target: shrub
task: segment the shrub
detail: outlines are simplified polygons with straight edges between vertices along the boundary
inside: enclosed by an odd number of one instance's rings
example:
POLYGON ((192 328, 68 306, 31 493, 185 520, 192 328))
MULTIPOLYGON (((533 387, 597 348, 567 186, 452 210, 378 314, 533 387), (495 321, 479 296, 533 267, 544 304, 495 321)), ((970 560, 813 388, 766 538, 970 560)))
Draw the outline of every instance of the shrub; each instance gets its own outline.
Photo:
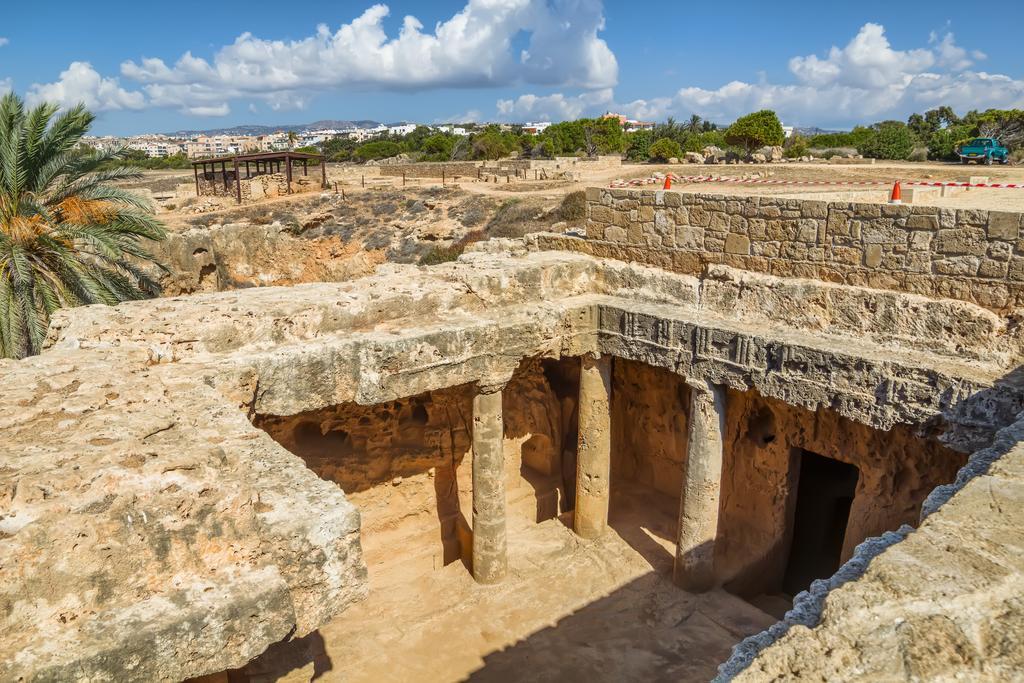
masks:
POLYGON ((555 211, 556 219, 564 221, 577 221, 581 220, 585 217, 586 209, 586 195, 585 191, 575 191, 566 195, 555 211))
MULTIPOLYGON (((303 146, 295 149, 296 152, 314 154, 319 154, 320 152, 319 148, 315 146, 303 146)), ((312 166, 319 166, 320 160, 318 159, 311 159, 307 161, 307 165, 312 166)))
POLYGON ((532 231, 537 209, 517 200, 509 200, 501 205, 487 224, 485 230, 488 236, 500 238, 519 238, 532 231))
POLYGON ((782 145, 785 138, 781 123, 773 110, 762 110, 739 118, 725 132, 725 142, 732 145, 743 147, 748 155, 760 147, 782 145))
POLYGON ((396 142, 385 140, 366 142, 355 150, 355 155, 356 159, 364 162, 369 160, 386 158, 396 156, 401 152, 401 148, 396 142))
POLYGON ((701 152, 705 147, 712 146, 716 146, 722 148, 726 146, 725 136, 723 132, 715 130, 688 135, 685 140, 684 151, 693 152, 701 152))
POLYGON ((898 160, 904 160, 909 157, 915 146, 915 139, 913 133, 904 123, 896 121, 887 121, 872 125, 873 134, 858 145, 858 151, 866 157, 881 159, 898 160))
POLYGON ((678 158, 682 156, 682 150, 679 144, 675 141, 668 138, 661 138, 650 145, 648 154, 651 161, 657 161, 664 162, 671 158, 678 158))
POLYGON ((641 130, 628 134, 628 146, 626 152, 626 157, 631 160, 636 161, 646 161, 649 157, 649 150, 651 145, 654 140, 652 132, 648 130, 641 130))
POLYGON ((908 157, 909 161, 923 162, 928 160, 928 151, 927 147, 915 147, 912 151, 908 157))
POLYGON ((930 159, 947 160, 959 160, 958 151, 961 145, 973 137, 972 128, 967 126, 953 126, 936 131, 929 136, 927 146, 930 159))
POLYGON ((793 134, 786 142, 784 148, 784 156, 787 158, 797 158, 809 155, 809 150, 807 138, 798 134, 793 134))

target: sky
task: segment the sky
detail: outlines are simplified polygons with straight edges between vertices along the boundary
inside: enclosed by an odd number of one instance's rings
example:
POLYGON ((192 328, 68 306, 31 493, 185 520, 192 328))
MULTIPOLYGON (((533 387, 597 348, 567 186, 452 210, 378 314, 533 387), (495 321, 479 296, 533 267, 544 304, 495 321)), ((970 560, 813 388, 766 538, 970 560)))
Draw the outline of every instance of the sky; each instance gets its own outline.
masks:
POLYGON ((326 119, 371 119, 384 122, 555 121, 614 111, 644 120, 687 119, 693 114, 724 124, 745 113, 766 107, 777 111, 785 124, 843 129, 948 104, 961 113, 971 108, 1024 108, 1024 56, 1012 34, 1024 23, 1024 3, 1001 3, 998 12, 973 13, 961 3, 823 2, 640 3, 591 0, 470 0, 384 3, 305 0, 297 3, 174 0, 166 2, 56 0, 46 4, 11 2, 0 25, 0 93, 13 90, 31 104, 52 100, 66 107, 82 101, 98 115, 94 133, 125 135, 250 124, 287 125, 326 119))

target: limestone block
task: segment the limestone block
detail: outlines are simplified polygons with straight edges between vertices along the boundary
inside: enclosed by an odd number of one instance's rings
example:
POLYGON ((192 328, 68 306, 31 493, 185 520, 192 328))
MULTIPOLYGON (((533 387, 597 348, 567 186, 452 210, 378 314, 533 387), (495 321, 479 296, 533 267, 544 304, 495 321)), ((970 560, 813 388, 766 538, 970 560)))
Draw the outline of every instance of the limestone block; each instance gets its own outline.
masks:
POLYGON ((828 203, 824 201, 819 201, 810 200, 802 202, 801 207, 801 216, 808 218, 823 219, 828 217, 828 203))
POLYGON ((998 261, 1008 261, 1012 254, 1012 245, 1006 242, 990 242, 988 249, 988 257, 998 261))
POLYGON ((675 229, 675 243, 678 248, 692 250, 702 250, 704 246, 704 229, 696 226, 680 225, 675 229))
POLYGON ((879 244, 867 244, 864 254, 864 265, 870 268, 876 268, 881 264, 882 256, 882 246, 879 244))
POLYGON ((1019 237, 1021 221, 1024 220, 1024 214, 1013 212, 989 211, 988 229, 987 230, 989 239, 1000 240, 1015 240, 1019 237))
POLYGON ((997 260, 986 258, 982 260, 978 273, 978 277, 999 278, 1005 278, 1008 272, 1008 262, 1005 260, 997 260))
MULTIPOLYGON (((623 242, 627 241, 627 234, 625 229, 617 226, 609 226, 604 231, 603 239, 614 242, 623 242)), ((599 239, 601 237, 593 237, 599 239)))
POLYGON ((938 274, 945 275, 961 276, 970 275, 977 275, 981 260, 978 256, 967 256, 952 256, 940 259, 933 262, 933 271, 938 274))
POLYGON ((965 228, 941 229, 937 232, 934 248, 938 253, 951 255, 964 254, 976 255, 980 256, 985 254, 987 250, 985 231, 979 228, 963 227, 965 228))
POLYGON ((736 234, 729 234, 726 238, 724 244, 724 249, 726 253, 733 254, 739 254, 746 255, 750 253, 750 240, 747 236, 736 234))
POLYGON ((939 229, 939 219, 937 215, 911 215, 906 222, 906 227, 912 229, 935 230, 939 229))

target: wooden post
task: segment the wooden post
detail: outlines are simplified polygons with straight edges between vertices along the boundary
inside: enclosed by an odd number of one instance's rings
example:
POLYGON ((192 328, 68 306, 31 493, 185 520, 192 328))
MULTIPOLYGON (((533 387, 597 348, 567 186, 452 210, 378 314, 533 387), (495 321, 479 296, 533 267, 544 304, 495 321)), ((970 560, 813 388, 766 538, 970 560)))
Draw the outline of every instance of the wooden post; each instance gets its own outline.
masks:
POLYGON ((406 174, 403 170, 402 176, 403 180, 403 187, 407 186, 406 185, 406 174))
POLYGON ((287 190, 288 194, 292 194, 292 160, 290 156, 286 153, 285 157, 284 162, 286 169, 286 174, 287 190))
POLYGON ((442 167, 442 186, 446 185, 445 184, 445 171, 442 167))
POLYGON ((365 175, 361 175, 361 185, 364 189, 365 187, 365 175))
POLYGON ((326 162, 326 157, 321 157, 320 159, 322 182, 322 189, 327 187, 326 162))
POLYGON ((241 192, 239 166, 237 158, 235 158, 233 163, 234 167, 234 172, 236 184, 236 195, 237 203, 241 203, 242 199, 241 192))
POLYGON ((222 169, 222 176, 224 184, 224 189, 227 190, 229 186, 228 185, 228 180, 226 166, 226 161, 221 161, 222 169))
POLYGON ((303 159, 303 175, 307 177, 308 173, 307 167, 308 161, 307 159, 303 159))
MULTIPOLYGON (((194 173, 195 177, 195 182, 196 196, 199 197, 200 195, 200 191, 198 177, 198 166, 195 164, 193 164, 194 173)), ((204 176, 205 174, 205 168, 204 170, 204 176)))

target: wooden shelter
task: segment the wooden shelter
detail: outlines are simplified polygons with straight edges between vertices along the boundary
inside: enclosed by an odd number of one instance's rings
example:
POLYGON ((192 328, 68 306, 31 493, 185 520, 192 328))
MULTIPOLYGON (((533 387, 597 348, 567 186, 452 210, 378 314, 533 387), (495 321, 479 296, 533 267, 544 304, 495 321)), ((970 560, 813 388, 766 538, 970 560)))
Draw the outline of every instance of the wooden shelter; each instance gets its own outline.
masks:
POLYGON ((292 151, 267 152, 244 154, 197 160, 192 162, 194 172, 197 196, 200 196, 199 177, 199 166, 203 169, 204 180, 215 181, 220 174, 226 191, 233 180, 235 185, 237 202, 241 203, 241 168, 245 169, 246 179, 273 173, 285 173, 290 194, 294 165, 301 161, 302 175, 308 175, 308 165, 311 160, 319 160, 321 172, 321 188, 327 188, 325 159, 323 155, 292 151))

